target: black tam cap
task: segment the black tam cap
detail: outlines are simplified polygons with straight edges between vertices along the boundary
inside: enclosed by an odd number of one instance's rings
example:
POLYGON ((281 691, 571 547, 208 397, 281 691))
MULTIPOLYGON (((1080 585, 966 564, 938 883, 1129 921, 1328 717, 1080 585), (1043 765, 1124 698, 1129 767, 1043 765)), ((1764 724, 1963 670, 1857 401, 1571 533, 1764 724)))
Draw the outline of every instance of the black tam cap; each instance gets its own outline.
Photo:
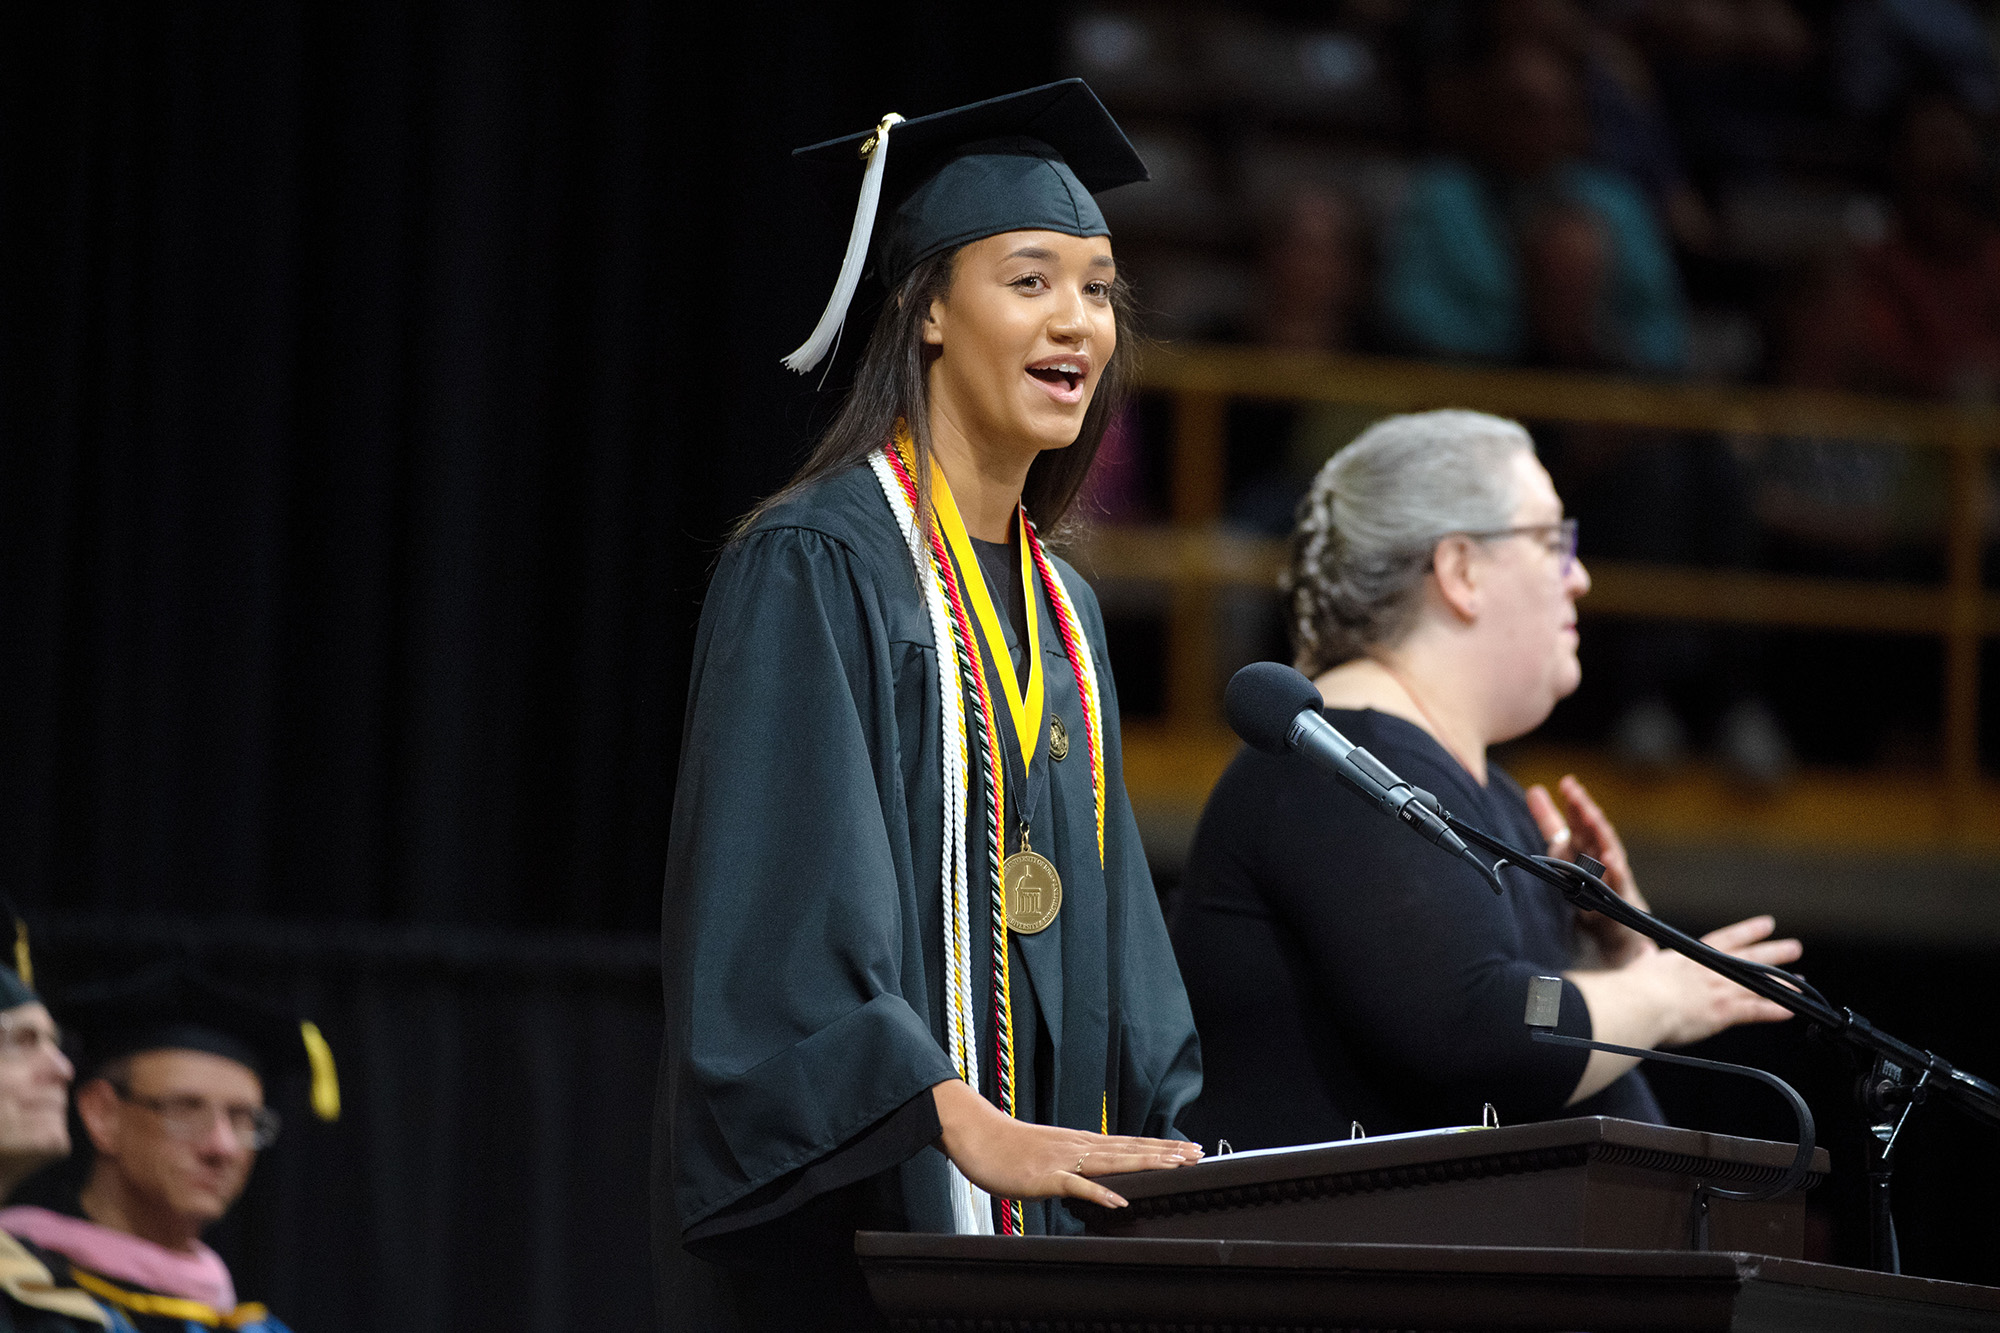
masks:
POLYGON ((0 1011, 39 1002, 40 998, 15 969, 0 965, 0 1011))
POLYGON ((338 1117, 339 1101, 331 1053, 317 1027, 286 1014, 253 995, 212 979, 183 963, 173 961, 124 978, 80 988, 66 996, 59 1007, 59 1019, 80 1041, 80 1073, 87 1078, 120 1057, 156 1050, 179 1049, 201 1051, 235 1060, 267 1080, 300 1071, 311 1074, 313 1109, 324 1120, 338 1117))
POLYGON ((974 240, 1014 230, 1050 230, 1081 237, 1109 234, 1092 193, 1148 179, 1150 174, 1124 134, 1083 79, 1074 78, 914 119, 888 115, 875 129, 799 149, 794 155, 847 198, 859 167, 859 200, 845 260, 832 298, 811 338, 784 362, 803 374, 829 353, 862 276, 871 266, 892 287, 927 257, 974 240))

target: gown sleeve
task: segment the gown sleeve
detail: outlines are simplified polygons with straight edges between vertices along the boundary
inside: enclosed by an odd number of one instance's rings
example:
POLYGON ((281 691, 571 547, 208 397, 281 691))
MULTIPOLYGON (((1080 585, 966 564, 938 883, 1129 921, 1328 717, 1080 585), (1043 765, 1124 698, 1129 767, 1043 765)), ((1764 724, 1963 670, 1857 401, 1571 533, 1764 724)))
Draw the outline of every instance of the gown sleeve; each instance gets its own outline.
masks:
POLYGON ((712 584, 698 637, 668 855, 662 927, 667 1016, 664 1101, 673 1210, 685 1239, 758 1221, 915 1153, 938 1132, 926 1089, 956 1075, 928 1021, 924 966, 897 736, 893 652, 871 572, 847 545, 817 530, 782 527, 751 534, 727 550, 712 584))

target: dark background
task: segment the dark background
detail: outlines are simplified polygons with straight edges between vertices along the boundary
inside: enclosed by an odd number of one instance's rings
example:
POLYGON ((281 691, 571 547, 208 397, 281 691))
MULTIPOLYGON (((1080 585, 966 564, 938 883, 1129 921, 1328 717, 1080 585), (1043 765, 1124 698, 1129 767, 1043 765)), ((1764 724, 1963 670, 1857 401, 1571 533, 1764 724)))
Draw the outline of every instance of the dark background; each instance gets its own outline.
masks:
MULTIPOLYGON (((657 899, 689 646, 704 578, 728 523, 789 472, 825 401, 776 363, 811 328, 837 265, 846 225, 800 187, 785 158, 792 146, 1052 78, 1063 36, 1053 16, 1010 22, 944 5, 727 6, 684 21, 654 4, 172 5, 74 2, 0 15, 0 881, 37 927, 46 991, 179 951, 295 1005, 322 1025, 342 1063, 348 1111, 336 1127, 309 1125, 297 1089, 283 1090, 289 1128, 218 1240, 245 1290, 301 1329, 599 1328, 646 1324, 647 1125, 657 1041, 657 899)), ((1976 1069, 2000 1068, 1986 1025, 1988 959, 1813 940, 1821 987, 1976 1069)), ((1990 1169, 1958 1170, 1951 1153, 1993 1160, 1993 1141, 1935 1114, 1906 1189, 1913 1271, 2000 1280, 1990 1169)), ((1667 1093, 1691 1124, 1776 1130, 1751 1093, 1670 1082, 1667 1093)), ((1786 1034, 1729 1039, 1807 1078, 1838 1132, 1838 1077, 1786 1034)), ((1835 1205, 1830 1244, 1854 1239, 1835 1205)))
POLYGON ((341 1062, 349 1105, 337 1127, 314 1127, 291 1089, 287 1132, 218 1240, 244 1289, 300 1328, 632 1328, 647 1324, 648 1126, 658 1036, 657 905, 688 655, 705 577, 727 525, 796 464, 816 393, 776 364, 811 328, 836 270, 847 224, 792 177, 788 149, 875 122, 1043 81, 1054 67, 1060 32, 1000 45, 935 4, 727 6, 700 13, 657 4, 447 3, 312 4, 4 6, 0 35, 0 883, 37 925, 45 990, 178 950, 295 1003, 322 1025, 341 1062))

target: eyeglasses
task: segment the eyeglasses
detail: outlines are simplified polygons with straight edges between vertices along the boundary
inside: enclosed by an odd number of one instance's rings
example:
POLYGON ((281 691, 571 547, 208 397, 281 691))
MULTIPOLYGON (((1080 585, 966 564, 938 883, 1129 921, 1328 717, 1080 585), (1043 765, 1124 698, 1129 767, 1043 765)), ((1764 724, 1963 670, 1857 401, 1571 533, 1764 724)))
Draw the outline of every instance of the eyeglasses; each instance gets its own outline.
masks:
POLYGON ((25 1060, 33 1057, 45 1046, 52 1050, 60 1051, 62 1044, 62 1032, 52 1024, 42 1024, 7 1013, 0 1013, 0 1060, 25 1060))
POLYGON ((1572 516, 1553 523, 1526 525, 1493 530, 1467 532, 1459 534, 1477 540, 1488 540, 1516 536, 1541 536, 1550 554, 1558 556, 1560 576, 1567 577, 1575 563, 1579 537, 1579 521, 1572 516))
POLYGON ((281 1125, 279 1114, 270 1108, 242 1106, 219 1106, 203 1098, 193 1096, 153 1097, 135 1095, 129 1088, 112 1081, 111 1086, 121 1100, 150 1111, 159 1116, 168 1135, 183 1142, 197 1142, 208 1134, 218 1113, 226 1118, 239 1145, 249 1151, 260 1151, 272 1145, 277 1139, 281 1125))

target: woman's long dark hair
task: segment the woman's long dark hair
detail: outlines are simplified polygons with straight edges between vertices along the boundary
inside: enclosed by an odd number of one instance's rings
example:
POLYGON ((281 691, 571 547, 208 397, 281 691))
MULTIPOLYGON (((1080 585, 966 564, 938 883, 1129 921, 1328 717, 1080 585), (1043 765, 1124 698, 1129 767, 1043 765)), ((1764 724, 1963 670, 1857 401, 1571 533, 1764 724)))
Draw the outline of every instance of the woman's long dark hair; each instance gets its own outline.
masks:
MULTIPOLYGON (((958 249, 921 260, 892 293, 879 315, 849 391, 833 421, 791 482, 754 508, 736 527, 731 539, 750 530, 765 514, 818 480, 864 459, 891 439, 898 419, 906 421, 915 446, 919 524, 929 525, 931 439, 927 371, 931 356, 922 333, 932 303, 947 294, 958 249)), ((1119 335, 1112 355, 1106 362, 1076 441, 1066 448, 1044 450, 1030 467, 1022 500, 1033 523, 1046 539, 1059 541, 1107 429, 1121 405, 1127 388, 1136 340, 1130 327, 1130 302, 1122 279, 1113 283, 1112 302, 1119 335)))

